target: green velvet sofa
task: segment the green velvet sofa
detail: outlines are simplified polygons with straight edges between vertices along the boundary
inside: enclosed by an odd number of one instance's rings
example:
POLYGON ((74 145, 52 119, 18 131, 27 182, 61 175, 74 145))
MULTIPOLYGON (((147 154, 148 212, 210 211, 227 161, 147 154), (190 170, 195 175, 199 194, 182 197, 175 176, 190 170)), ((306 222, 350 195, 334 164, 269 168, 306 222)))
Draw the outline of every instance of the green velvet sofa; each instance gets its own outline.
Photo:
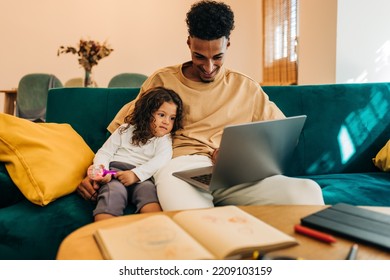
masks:
MULTIPOLYGON (((312 178, 321 185, 326 205, 342 202, 357 205, 382 206, 390 206, 390 173, 381 172, 372 164, 372 159, 385 144, 390 137, 390 83, 368 83, 366 84, 345 84, 294 86, 268 86, 263 89, 275 103, 289 116, 306 114, 308 117, 293 159, 285 173, 290 176, 312 178)), ((5 168, 4 163, 0 163, 0 259, 55 259, 57 250, 62 240, 73 231, 93 221, 91 215, 94 205, 90 202, 84 200, 74 193, 61 197, 45 206, 38 206, 25 199, 10 178, 5 168)), ((126 103, 135 98, 139 90, 132 88, 61 88, 50 90, 47 107, 47 122, 68 123, 79 133, 94 152, 102 145, 108 135, 106 128, 118 110, 126 103)), ((134 209, 128 208, 125 213, 131 214, 134 209)))

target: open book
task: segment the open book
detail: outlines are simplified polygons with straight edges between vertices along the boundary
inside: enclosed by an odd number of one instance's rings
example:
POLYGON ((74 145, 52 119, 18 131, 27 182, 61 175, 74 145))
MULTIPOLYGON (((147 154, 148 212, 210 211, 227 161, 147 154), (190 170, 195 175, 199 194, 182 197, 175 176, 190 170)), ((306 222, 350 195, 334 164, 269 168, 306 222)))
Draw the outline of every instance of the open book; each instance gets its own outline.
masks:
POLYGON ((105 259, 167 260, 178 259, 224 259, 248 257, 255 250, 262 252, 298 244, 294 238, 265 223, 235 206, 226 206, 204 209, 183 211, 176 214, 171 218, 163 214, 156 214, 128 224, 116 227, 104 229, 98 229, 94 234, 95 239, 105 259))

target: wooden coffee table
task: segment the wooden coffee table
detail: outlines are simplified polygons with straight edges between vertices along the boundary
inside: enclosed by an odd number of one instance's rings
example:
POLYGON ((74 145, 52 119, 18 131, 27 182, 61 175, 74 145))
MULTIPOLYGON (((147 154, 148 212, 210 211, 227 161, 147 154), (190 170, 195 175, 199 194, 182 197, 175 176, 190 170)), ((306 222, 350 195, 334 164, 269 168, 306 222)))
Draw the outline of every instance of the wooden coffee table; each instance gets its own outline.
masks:
MULTIPOLYGON (((300 218, 320 210, 328 206, 240 206, 241 209, 257 217, 263 221, 288 234, 294 236, 300 244, 295 246, 284 249, 273 251, 269 255, 280 256, 278 255, 297 257, 310 260, 344 260, 351 246, 356 242, 336 236, 337 242, 332 244, 328 244, 294 232, 294 225, 300 223, 300 218)), ((105 228, 118 226, 136 221, 152 214, 134 214, 106 220, 90 224, 78 229, 65 238, 61 244, 57 253, 57 259, 62 260, 99 260, 103 259, 98 247, 93 237, 93 233, 99 228, 105 228)), ((378 260, 382 259, 390 260, 390 253, 373 246, 358 243, 359 249, 356 259, 367 260, 378 260)), ((390 207, 370 207, 370 209, 390 214, 390 207)), ((177 211, 163 213, 169 216, 173 216, 177 211)))

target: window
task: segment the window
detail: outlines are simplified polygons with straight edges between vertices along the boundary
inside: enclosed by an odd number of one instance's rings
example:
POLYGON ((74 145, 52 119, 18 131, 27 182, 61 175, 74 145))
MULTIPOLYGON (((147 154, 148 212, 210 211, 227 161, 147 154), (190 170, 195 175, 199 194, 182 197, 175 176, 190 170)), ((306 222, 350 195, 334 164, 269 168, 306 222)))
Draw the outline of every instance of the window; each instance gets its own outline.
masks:
POLYGON ((263 0, 263 59, 264 63, 263 70, 263 85, 288 85, 297 84, 297 55, 296 51, 297 43, 297 0, 263 0))

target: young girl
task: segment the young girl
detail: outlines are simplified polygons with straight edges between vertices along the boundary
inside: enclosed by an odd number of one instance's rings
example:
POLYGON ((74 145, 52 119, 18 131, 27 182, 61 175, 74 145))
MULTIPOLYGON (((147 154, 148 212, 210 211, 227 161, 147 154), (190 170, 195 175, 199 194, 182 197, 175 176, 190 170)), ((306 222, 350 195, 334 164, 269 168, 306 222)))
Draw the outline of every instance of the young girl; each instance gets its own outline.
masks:
POLYGON ((117 171, 114 175, 109 174, 93 178, 101 185, 97 193, 97 205, 93 213, 95 221, 123 215, 123 210, 130 202, 136 206, 136 211, 141 213, 162 211, 157 196, 155 184, 150 180, 154 173, 172 158, 172 141, 171 137, 177 130, 182 128, 182 115, 183 107, 181 99, 174 91, 161 87, 157 87, 149 90, 136 102, 134 112, 125 118, 125 123, 118 128, 107 140, 96 154, 92 164, 88 169, 88 175, 92 174, 97 166, 117 171))

